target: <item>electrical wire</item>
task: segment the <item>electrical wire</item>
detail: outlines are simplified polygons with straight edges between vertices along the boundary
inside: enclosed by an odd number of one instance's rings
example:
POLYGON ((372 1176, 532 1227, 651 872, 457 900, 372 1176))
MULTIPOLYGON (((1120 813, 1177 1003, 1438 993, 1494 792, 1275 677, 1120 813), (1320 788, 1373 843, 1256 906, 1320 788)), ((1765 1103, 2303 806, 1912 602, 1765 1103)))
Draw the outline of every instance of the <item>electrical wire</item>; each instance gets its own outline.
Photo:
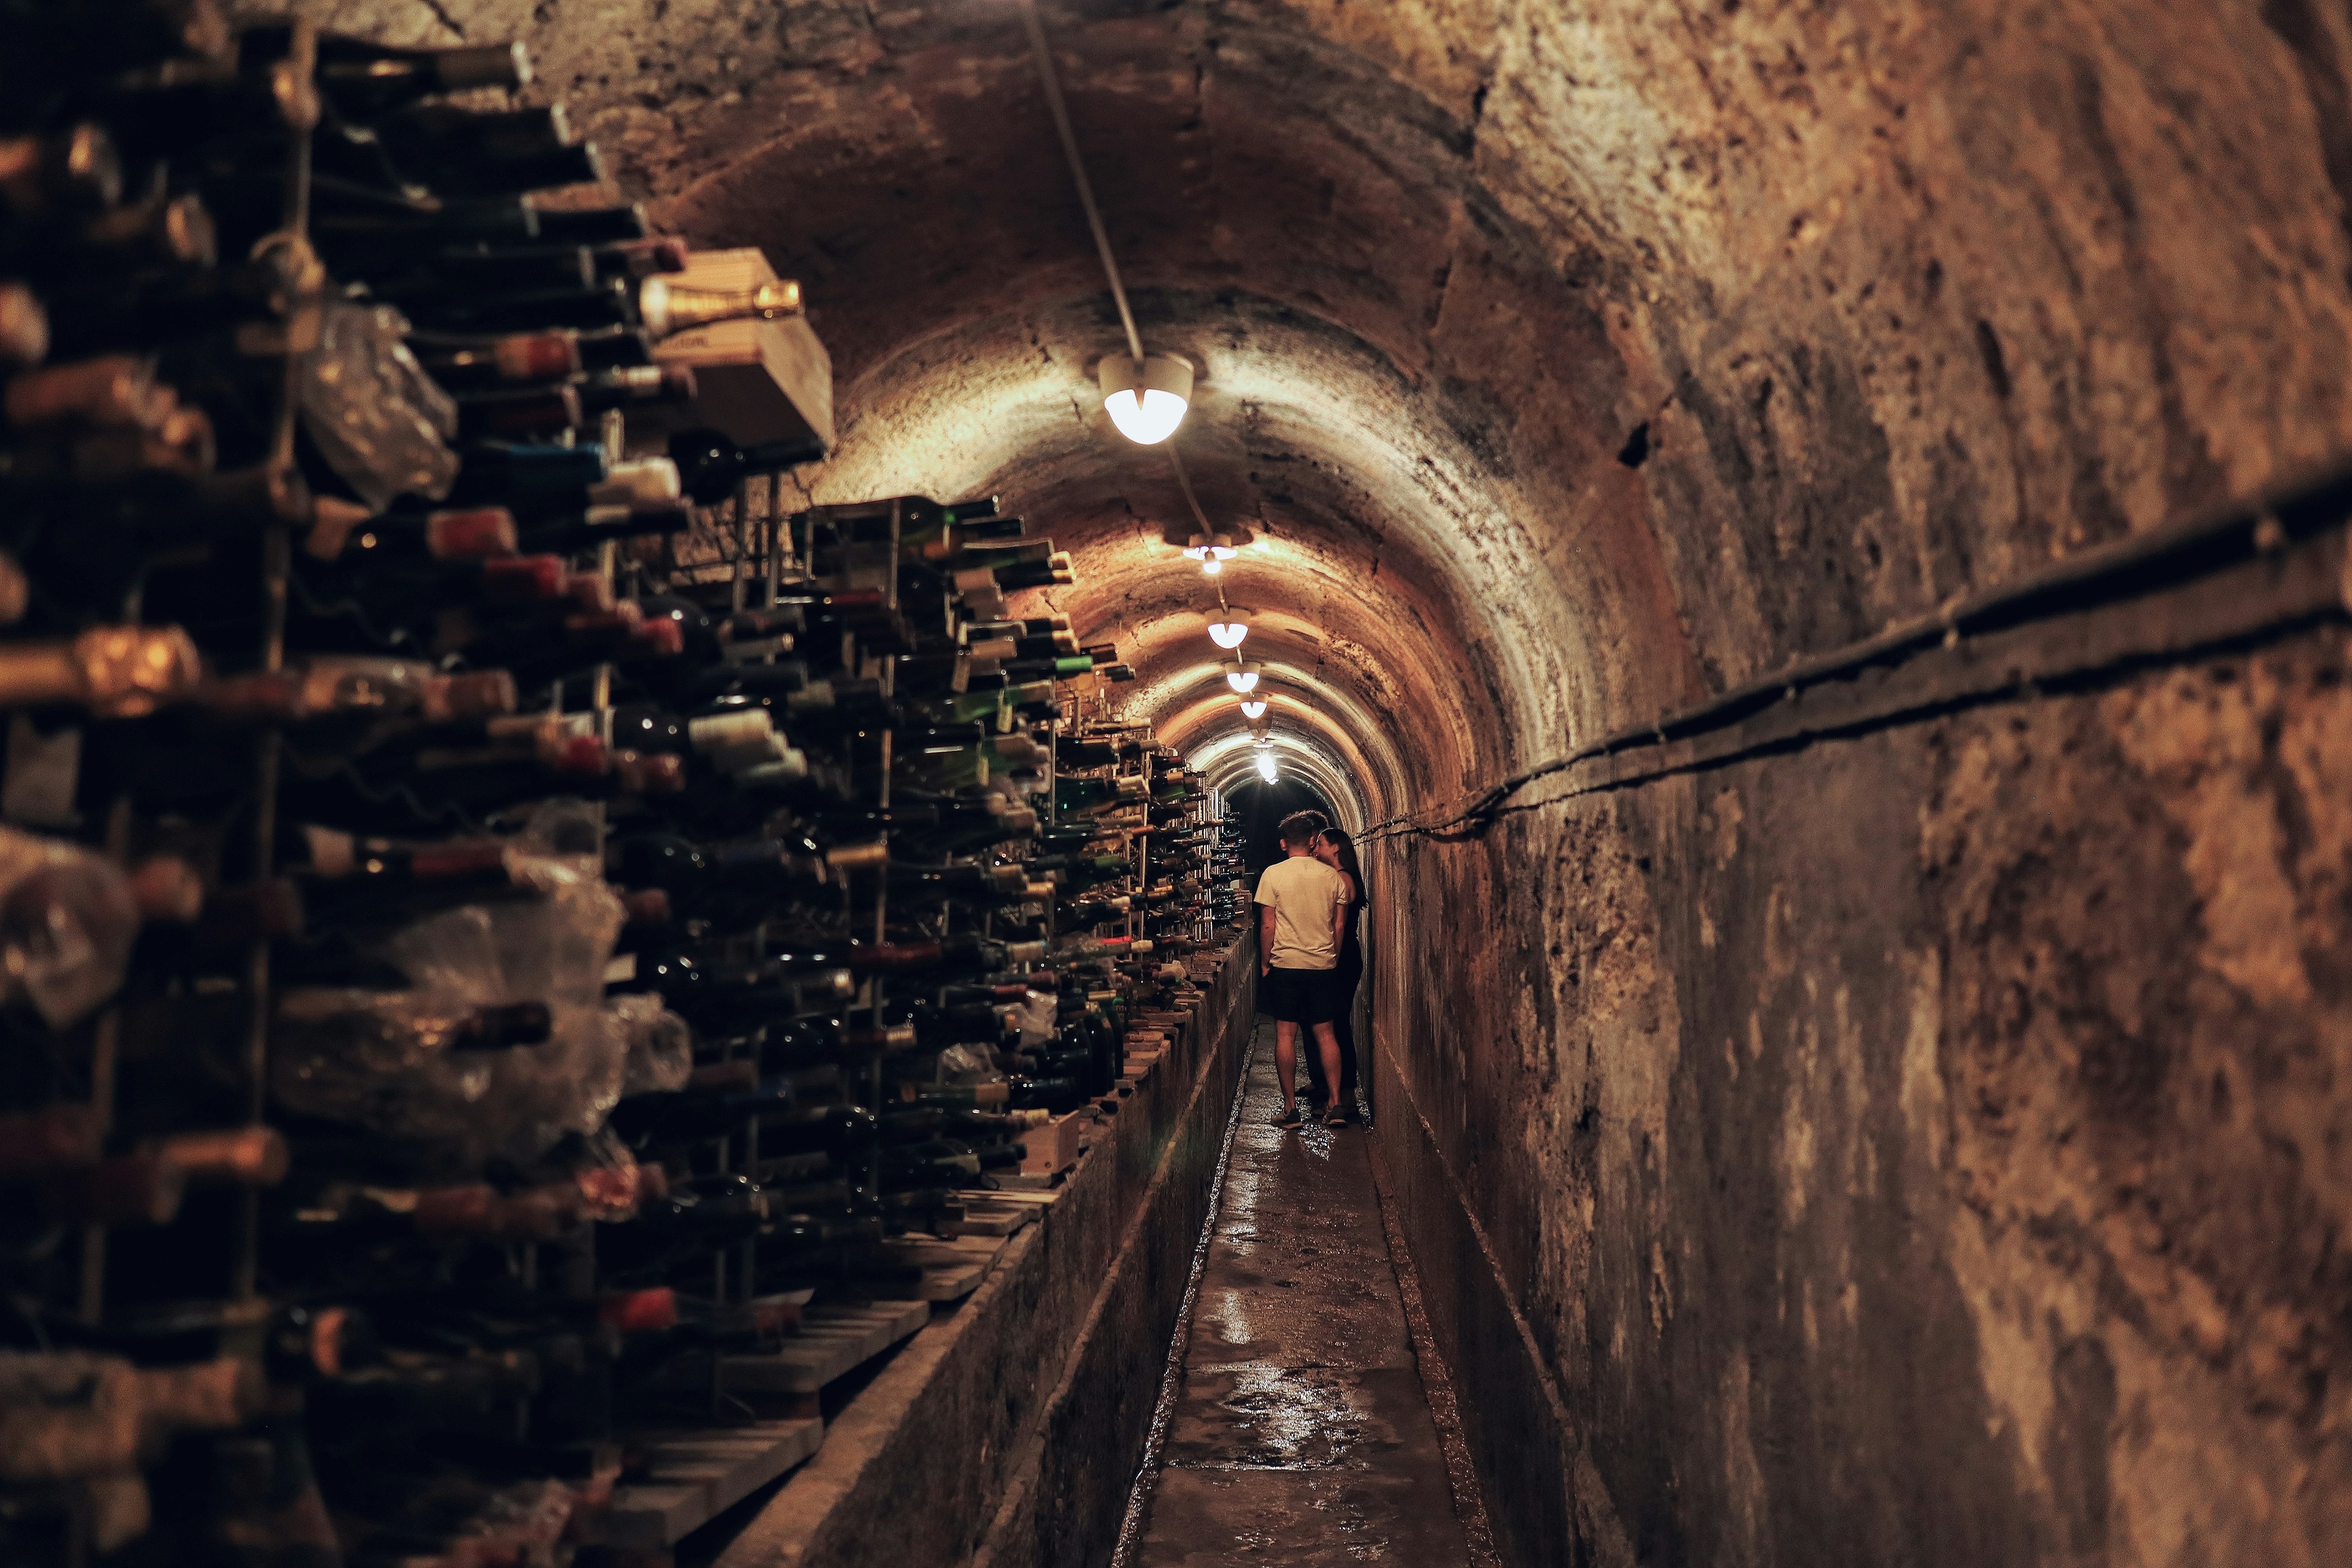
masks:
MULTIPOLYGON (((1433 822, 1419 822, 1409 813, 1391 816, 1365 829, 1362 839, 1484 831, 1528 785, 1590 762, 1722 732, 1803 691, 1959 645, 1965 638, 2075 617, 2201 580, 2352 524, 2352 465, 2339 464, 2301 481, 2274 488, 2264 496, 2076 553, 2018 580, 1966 595, 1870 637, 1792 663, 1782 669, 1654 721, 1622 730, 1507 777, 1433 822)), ((2073 677, 2127 666, 2131 658, 1990 682, 1983 696, 2042 689, 2060 672, 2073 677)), ((1791 737, 1779 737, 1709 759, 1712 766, 1790 744, 1791 737)), ((1612 784, 1592 784, 1537 804, 1557 805, 1612 784)), ((2309 617, 2298 612, 2264 625, 2271 631, 2301 624, 2309 617)), ((2336 615, 2352 612, 2352 582, 2334 603, 2336 615)), ((1682 771, 1678 766, 1664 766, 1628 782, 1638 784, 1682 771)), ((1908 710, 1882 716, 1867 727, 1877 728, 1915 715, 1908 710)))
POLYGON ((1133 357, 1139 361, 1145 354, 1102 216, 1095 200, 1071 122, 1034 0, 1019 0, 1033 56, 1073 181, 1087 219, 1133 357))
MULTIPOLYGON (((1034 62, 1071 177, 1086 217, 1133 358, 1139 361, 1146 356, 1111 245, 1083 162, 1035 0, 1018 0, 1034 62)), ((1201 535, 1211 540, 1216 536, 1194 491, 1171 435, 1164 444, 1171 468, 1201 535)), ((1214 582, 1221 612, 1231 611, 1221 579, 1214 582)))
MULTIPOLYGON (((1210 525, 1192 489, 1188 473, 1176 448, 1172 436, 1165 445, 1170 462, 1203 539, 1213 541, 1216 536, 1210 525)), ((1221 574, 1211 579, 1217 594, 1220 610, 1229 613, 1231 608, 1225 595, 1221 574)))

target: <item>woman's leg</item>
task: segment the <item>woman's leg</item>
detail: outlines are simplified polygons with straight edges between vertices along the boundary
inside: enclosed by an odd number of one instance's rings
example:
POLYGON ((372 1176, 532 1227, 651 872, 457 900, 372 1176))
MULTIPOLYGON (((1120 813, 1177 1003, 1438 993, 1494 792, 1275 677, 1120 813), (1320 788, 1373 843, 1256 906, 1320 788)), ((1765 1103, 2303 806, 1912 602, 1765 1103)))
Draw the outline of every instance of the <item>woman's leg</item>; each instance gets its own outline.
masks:
POLYGON ((1303 1057, 1307 1072, 1310 1104, 1319 1108, 1328 1102, 1329 1093, 1326 1083, 1324 1065, 1320 1050, 1313 1045, 1310 1033, 1307 1045, 1297 1054, 1303 1057))
POLYGON ((1352 1019, 1357 992, 1360 984, 1363 969, 1360 962, 1343 965, 1340 971, 1341 1006, 1335 1018, 1334 1027, 1338 1041, 1342 1074, 1341 1095, 1344 1101, 1353 1107, 1359 1079, 1358 1055, 1352 1029, 1352 1019))

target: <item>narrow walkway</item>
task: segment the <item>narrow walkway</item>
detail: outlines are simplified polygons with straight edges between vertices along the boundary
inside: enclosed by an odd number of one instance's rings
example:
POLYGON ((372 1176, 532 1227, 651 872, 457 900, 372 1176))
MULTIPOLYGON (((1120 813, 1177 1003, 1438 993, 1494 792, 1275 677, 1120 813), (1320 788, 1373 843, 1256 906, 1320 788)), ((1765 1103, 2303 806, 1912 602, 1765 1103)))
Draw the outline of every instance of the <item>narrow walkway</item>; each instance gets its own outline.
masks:
POLYGON ((1418 1568, 1457 1568, 1469 1560, 1384 1235, 1362 1126, 1285 1132, 1272 1125, 1279 1100, 1272 1024, 1261 1022, 1216 1226, 1199 1289, 1180 1393, 1168 1429, 1136 1568, 1206 1568, 1238 1563, 1315 1565, 1389 1563, 1418 1568))

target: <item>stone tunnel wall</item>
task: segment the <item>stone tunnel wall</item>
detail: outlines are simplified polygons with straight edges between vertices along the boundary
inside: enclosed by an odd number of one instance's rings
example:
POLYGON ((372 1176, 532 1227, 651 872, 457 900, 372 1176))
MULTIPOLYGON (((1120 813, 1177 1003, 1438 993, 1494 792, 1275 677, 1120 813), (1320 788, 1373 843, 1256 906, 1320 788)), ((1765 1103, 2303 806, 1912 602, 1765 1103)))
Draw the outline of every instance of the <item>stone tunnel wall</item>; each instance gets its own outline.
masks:
POLYGON ((2352 1537, 2352 1264, 2340 1241, 2351 1199, 2352 708, 2345 633, 2334 628, 2065 696, 2009 703, 1507 816, 1475 843, 1383 845, 1392 964, 1378 994, 1381 1145, 1398 1187, 1507 1561, 1532 1563, 2328 1563, 2352 1537), (1488 932, 1468 963, 1433 928, 1488 932))
MULTIPOLYGON (((1150 341, 1202 361, 1184 448, 1205 508, 1261 535, 1224 580, 1259 621, 1276 713, 1377 816, 1432 808, 1581 742, 2352 449, 2352 19, 2339 0, 1044 0, 1077 126, 1150 341)), ((2346 707, 2339 628, 1513 814, 1474 840, 1388 842, 1375 851, 1382 1140, 1510 1556, 1522 1563, 2304 1564, 2352 1536, 2345 1223, 2352 1208, 2346 707)), ((836 365, 845 440, 812 497, 1003 492, 1078 554, 1081 588, 1045 601, 1138 666, 1131 712, 1189 748, 1235 731, 1202 638, 1204 595, 1163 541, 1192 525, 1167 478, 1088 412, 1093 362, 1118 342, 1010 6, 992 0, 300 0, 320 20, 418 42, 523 35, 621 179, 701 245, 757 244, 808 286, 836 365)))

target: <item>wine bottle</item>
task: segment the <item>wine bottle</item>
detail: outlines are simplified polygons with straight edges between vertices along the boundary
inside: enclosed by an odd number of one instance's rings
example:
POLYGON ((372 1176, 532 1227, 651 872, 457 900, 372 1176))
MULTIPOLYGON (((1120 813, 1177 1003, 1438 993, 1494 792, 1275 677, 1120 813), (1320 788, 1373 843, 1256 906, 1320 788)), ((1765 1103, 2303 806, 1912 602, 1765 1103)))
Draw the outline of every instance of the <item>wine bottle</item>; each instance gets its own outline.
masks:
POLYGON ((84 122, 51 135, 0 136, 0 217, 17 223, 50 222, 94 215, 118 205, 122 195, 122 166, 114 141, 101 123, 84 122))
POLYGON ((1006 1106, 1011 1100, 1011 1085, 1003 1081, 961 1084, 921 1083, 902 1079, 897 1085, 897 1096, 901 1104, 961 1109, 1006 1106))
POLYGON ((508 290, 495 293, 472 292, 404 297, 400 302, 419 328, 440 332, 487 335, 514 334, 541 328, 603 329, 636 326, 638 321, 635 300, 628 285, 621 279, 601 279, 585 285, 508 290))
POLYGON ((803 304, 801 285, 792 280, 771 281, 739 290, 705 289, 678 285, 658 276, 646 279, 637 296, 638 311, 647 331, 657 339, 718 321, 751 318, 771 320, 802 313, 803 304))
POLYGON ((202 675, 201 659, 184 634, 174 628, 97 627, 65 641, 0 644, 0 706, 75 705, 104 717, 135 717, 186 697, 196 689, 202 675))
POLYGON ((827 452, 822 440, 814 436, 767 442, 745 447, 716 430, 698 429, 671 435, 667 444, 668 455, 678 467, 685 493, 704 505, 716 505, 731 496, 741 482, 753 474, 775 472, 824 459, 827 452))
POLYGON ((181 59, 170 60, 117 77, 88 96, 90 114, 110 127, 127 167, 165 161, 194 163, 206 154, 232 167, 249 150, 277 154, 290 129, 316 126, 321 107, 314 82, 295 70, 292 60, 279 60, 246 72, 232 59, 181 59))
POLYGON ((517 700, 514 680, 503 670, 488 670, 451 675, 417 661, 352 656, 311 655, 281 671, 212 681, 198 689, 194 699, 217 717, 292 723, 328 714, 403 715, 431 724, 513 713, 517 700))
POLYGON ((379 121, 373 129, 404 174, 440 195, 461 197, 498 196, 604 179, 604 168, 593 144, 574 138, 562 105, 494 111, 468 110, 446 105, 423 104, 379 121))
POLYGON ((573 510, 588 504, 591 489, 607 477, 606 457, 601 447, 591 443, 570 447, 491 442, 468 447, 448 500, 452 506, 502 505, 519 513, 527 509, 538 511, 573 510))
POLYGON ((32 1111, 0 1114, 0 1179, 27 1175, 56 1168, 87 1165, 97 1162, 103 1139, 98 1117, 89 1105, 65 1102, 32 1111))
MULTIPOLYGON (((365 123, 434 96, 483 89, 517 89, 529 84, 532 76, 529 55, 521 43, 438 48, 398 47, 338 34, 323 33, 316 37, 316 79, 324 100, 339 117, 365 123)), ((247 27, 237 38, 239 63, 247 69, 285 59, 290 52, 293 30, 289 24, 274 23, 247 27)))
POLYGON ((414 337, 411 343, 425 371, 437 382, 455 393, 526 383, 566 379, 583 372, 579 334, 565 330, 520 332, 469 340, 414 337))
POLYGON ((538 211, 539 235, 547 243, 597 245, 643 239, 653 233, 642 205, 635 204, 613 207, 538 211))
POLYGON ((572 513, 531 520, 519 531, 521 548, 561 554, 572 554, 597 548, 604 543, 658 534, 674 534, 688 531, 694 525, 691 511, 674 504, 611 504, 588 507, 572 513))
POLYGON ((48 317, 31 289, 19 283, 0 282, 0 371, 38 364, 47 355, 49 344, 48 317))

